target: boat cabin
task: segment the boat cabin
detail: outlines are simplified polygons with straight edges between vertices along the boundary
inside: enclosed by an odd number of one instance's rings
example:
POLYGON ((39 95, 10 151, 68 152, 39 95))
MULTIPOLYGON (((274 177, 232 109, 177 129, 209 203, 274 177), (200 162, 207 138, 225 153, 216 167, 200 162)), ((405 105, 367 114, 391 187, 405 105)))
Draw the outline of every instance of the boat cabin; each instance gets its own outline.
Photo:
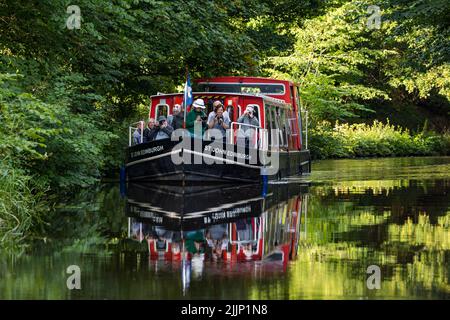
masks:
MULTIPOLYGON (((218 136, 217 131, 205 130, 206 136, 200 137, 192 131, 192 121, 187 133, 183 131, 183 158, 181 163, 175 163, 169 159, 176 153, 178 141, 171 139, 171 128, 144 131, 145 121, 140 121, 135 125, 129 127, 129 144, 126 161, 126 176, 128 180, 145 180, 184 183, 207 183, 237 182, 256 183, 307 174, 311 171, 311 158, 307 143, 307 112, 301 111, 298 93, 298 86, 289 81, 254 77, 220 77, 209 79, 202 79, 195 81, 192 94, 193 101, 201 98, 205 105, 204 111, 208 116, 213 110, 214 101, 220 101, 224 108, 224 117, 229 118, 230 122, 224 137, 218 136), (254 118, 248 119, 242 118, 248 107, 252 107, 254 118), (303 118, 305 118, 305 139, 303 139, 303 118), (216 146, 222 137, 224 144, 216 146)), ((184 93, 178 93, 151 95, 151 104, 148 117, 157 120, 160 116, 164 116, 171 122, 175 105, 183 106, 184 93)), ((187 124, 177 119, 177 130, 187 124)), ((187 105, 182 114, 191 112, 191 106, 187 105)), ((206 128, 206 121, 202 118, 202 129, 206 128)))
MULTIPOLYGON (((232 130, 238 128, 237 120, 244 112, 247 106, 252 106, 254 110, 254 115, 258 118, 261 129, 277 129, 279 136, 277 146, 272 145, 271 134, 266 137, 269 146, 275 147, 281 151, 292 151, 304 149, 302 135, 302 118, 297 85, 289 81, 250 77, 219 77, 210 79, 200 79, 195 82, 193 96, 194 100, 200 98, 204 100, 207 114, 213 111, 213 102, 217 100, 221 101, 230 118, 232 130)), ((158 94, 151 97, 151 105, 148 117, 156 119, 162 115, 168 117, 173 114, 173 108, 175 104, 183 105, 183 93, 176 93, 172 94, 158 94)), ((267 144, 259 141, 259 145, 267 144)), ((189 106, 187 112, 191 111, 189 106)), ((264 135, 260 135, 261 140, 264 135)))

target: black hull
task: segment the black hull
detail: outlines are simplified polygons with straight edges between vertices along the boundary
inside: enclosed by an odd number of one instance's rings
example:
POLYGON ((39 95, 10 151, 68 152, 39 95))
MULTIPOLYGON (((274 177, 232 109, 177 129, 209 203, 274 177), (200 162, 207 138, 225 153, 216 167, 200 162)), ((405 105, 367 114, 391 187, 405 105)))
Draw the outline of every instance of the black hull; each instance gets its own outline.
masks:
POLYGON ((264 175, 270 180, 278 180, 286 177, 302 175, 310 173, 311 167, 311 162, 309 150, 305 150, 293 152, 282 152, 269 154, 272 158, 278 156, 279 163, 277 172, 267 172, 264 168, 261 157, 257 150, 248 148, 239 148, 235 145, 224 145, 218 148, 209 141, 204 141, 191 138, 192 148, 185 148, 181 149, 174 147, 179 143, 168 139, 150 142, 129 147, 127 151, 126 169, 128 181, 157 181, 172 184, 193 184, 200 183, 204 184, 229 183, 260 183, 264 181, 264 175), (175 164, 171 157, 183 157, 183 161, 179 164, 175 164))

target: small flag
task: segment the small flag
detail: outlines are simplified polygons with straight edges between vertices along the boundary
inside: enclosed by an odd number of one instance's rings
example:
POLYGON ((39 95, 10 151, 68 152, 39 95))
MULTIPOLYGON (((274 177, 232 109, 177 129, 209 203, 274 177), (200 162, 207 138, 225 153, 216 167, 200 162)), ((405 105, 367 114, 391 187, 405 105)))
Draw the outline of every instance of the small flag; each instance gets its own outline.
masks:
POLYGON ((185 108, 193 103, 192 88, 191 86, 189 72, 187 75, 187 79, 185 84, 184 93, 184 104, 185 108))
POLYGON ((183 128, 186 128, 186 120, 187 110, 188 106, 192 104, 193 103, 193 99, 192 90, 190 79, 189 72, 187 72, 187 78, 184 89, 184 95, 183 99, 184 109, 184 115, 183 128))

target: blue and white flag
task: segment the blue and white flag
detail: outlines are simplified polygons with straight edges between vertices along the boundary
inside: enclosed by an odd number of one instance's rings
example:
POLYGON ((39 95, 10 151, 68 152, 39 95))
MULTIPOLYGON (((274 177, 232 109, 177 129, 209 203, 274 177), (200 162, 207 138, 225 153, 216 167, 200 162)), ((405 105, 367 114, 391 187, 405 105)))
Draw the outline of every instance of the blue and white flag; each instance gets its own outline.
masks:
POLYGON ((187 107, 193 103, 192 88, 191 86, 189 72, 187 75, 187 79, 185 84, 184 93, 184 100, 183 98, 184 103, 185 111, 187 107))
POLYGON ((185 84, 183 101, 184 107, 184 115, 183 128, 187 127, 186 126, 186 123, 187 107, 193 103, 192 87, 191 86, 189 73, 187 71, 187 79, 185 84))

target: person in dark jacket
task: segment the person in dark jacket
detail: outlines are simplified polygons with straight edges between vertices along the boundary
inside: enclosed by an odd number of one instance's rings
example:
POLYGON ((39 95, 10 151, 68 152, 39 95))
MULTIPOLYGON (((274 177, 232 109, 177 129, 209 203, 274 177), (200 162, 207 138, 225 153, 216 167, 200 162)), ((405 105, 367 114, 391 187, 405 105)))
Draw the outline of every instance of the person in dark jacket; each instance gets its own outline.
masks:
POLYGON ((156 125, 156 129, 153 133, 152 131, 150 138, 151 140, 155 140, 170 139, 173 131, 173 128, 169 125, 165 116, 160 116, 158 119, 158 124, 156 125))
POLYGON ((151 139, 151 138, 156 130, 155 120, 156 119, 150 118, 147 125, 147 128, 145 128, 144 133, 144 142, 149 142, 153 140, 155 138, 151 139))
POLYGON ((183 114, 181 106, 179 104, 175 104, 173 108, 173 115, 169 116, 168 120, 168 124, 175 130, 183 128, 184 114, 183 114))

